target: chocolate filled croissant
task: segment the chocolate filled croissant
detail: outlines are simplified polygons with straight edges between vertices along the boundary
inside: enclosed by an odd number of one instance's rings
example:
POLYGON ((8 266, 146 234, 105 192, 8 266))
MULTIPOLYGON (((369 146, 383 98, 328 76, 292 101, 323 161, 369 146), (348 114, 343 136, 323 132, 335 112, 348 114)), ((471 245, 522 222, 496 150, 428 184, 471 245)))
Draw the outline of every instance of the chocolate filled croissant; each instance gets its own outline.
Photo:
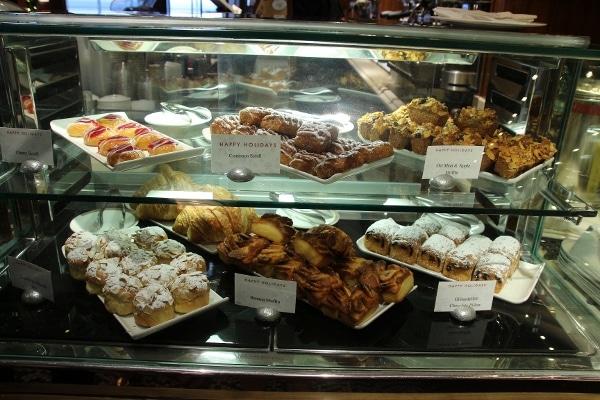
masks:
POLYGON ((312 266, 307 266, 298 270, 295 275, 295 279, 309 303, 316 307, 320 307, 321 304, 332 289, 344 285, 344 284, 337 274, 332 273, 331 270, 327 270, 323 271, 312 266))
POLYGON ((336 260, 344 260, 355 255, 352 239, 344 232, 340 229, 334 226, 325 224, 321 224, 303 233, 299 233, 294 237, 293 244, 294 250, 311 264, 320 268, 328 266, 336 260))
POLYGON ((390 264, 378 270, 379 274, 380 287, 379 288, 381 295, 385 303, 396 303, 402 301, 410 292, 414 286, 414 274, 406 267, 394 264, 390 264))
POLYGON ((253 262, 260 253, 270 244, 268 240, 254 235, 249 235, 242 233, 237 233, 226 237, 223 241, 217 245, 217 250, 219 257, 225 264, 237 266, 242 269, 249 272, 253 272, 253 262))
POLYGON ((288 243, 292 239, 296 232, 296 231, 293 227, 293 220, 287 217, 272 213, 267 213, 252 221, 251 230, 252 232, 273 242, 278 243, 288 243))
POLYGON ((338 319, 345 324, 349 326, 355 326, 359 325, 370 317, 378 308, 381 301, 381 297, 378 294, 371 296, 361 289, 358 288, 353 291, 349 301, 350 306, 348 310, 339 313, 338 319))

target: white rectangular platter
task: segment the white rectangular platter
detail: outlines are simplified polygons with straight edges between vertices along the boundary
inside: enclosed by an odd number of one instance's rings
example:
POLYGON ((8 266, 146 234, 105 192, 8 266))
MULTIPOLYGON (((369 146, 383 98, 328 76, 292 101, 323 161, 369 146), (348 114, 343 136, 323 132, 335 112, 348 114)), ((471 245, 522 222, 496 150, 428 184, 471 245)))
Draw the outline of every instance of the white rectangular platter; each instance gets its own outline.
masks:
MULTIPOLYGON (((495 294, 494 297, 513 304, 520 304, 526 301, 531 294, 544 268, 545 264, 533 264, 520 261, 519 266, 500 292, 495 294)), ((415 264, 406 264, 392 258, 375 253, 366 248, 364 242, 364 235, 357 240, 357 246, 362 252, 371 256, 383 259, 389 262, 404 265, 412 269, 446 281, 451 281, 453 280, 440 273, 427 269, 415 264)))
POLYGON ((373 169, 389 164, 393 160, 394 156, 390 156, 373 162, 364 164, 356 168, 340 173, 335 174, 327 179, 322 179, 310 174, 293 168, 285 165, 280 165, 281 170, 288 172, 295 175, 299 176, 324 184, 329 184, 348 177, 365 172, 369 170, 373 169))
MULTIPOLYGON (((554 158, 552 157, 515 177, 507 179, 486 171, 481 171, 478 176, 493 183, 512 184, 516 184, 524 180, 530 176, 552 165, 554 158)), ((424 166, 426 156, 419 154, 407 149, 394 149, 394 153, 411 160, 414 160, 420 167, 424 166)), ((370 143, 371 141, 365 138, 358 133, 358 136, 360 140, 366 143, 370 143)))
MULTIPOLYGON (((96 147, 84 145, 83 138, 76 137, 72 137, 66 132, 69 125, 81 117, 74 117, 65 119, 53 120, 50 124, 52 131, 73 143, 107 168, 116 171, 120 171, 133 169, 141 167, 185 159, 199 155, 204 152, 205 148, 201 147, 195 148, 180 142, 183 147, 183 150, 173 152, 159 155, 151 156, 146 153, 146 157, 140 159, 122 162, 115 165, 114 167, 109 165, 105 156, 99 154, 96 147)), ((111 112, 111 114, 117 114, 129 119, 125 113, 121 112, 111 112)), ((91 115, 86 117, 96 119, 106 114, 91 115)))
MULTIPOLYGON (((139 339, 165 329, 186 320, 211 310, 228 301, 228 297, 223 298, 211 289, 209 299, 209 303, 205 306, 185 314, 176 313, 175 318, 149 328, 141 327, 135 323, 133 315, 125 316, 113 315, 129 335, 133 339, 139 339)), ((103 301, 102 297, 98 296, 101 301, 103 301)))
MULTIPOLYGON (((366 319, 360 324, 351 327, 352 329, 359 330, 365 328, 390 309, 395 305, 400 303, 383 303, 378 306, 377 310, 366 319)), ((316 309, 307 299, 302 299, 301 301, 306 304, 316 309)), ((414 285, 410 291, 409 294, 416 290, 418 286, 414 285)), ((263 277, 263 276, 255 272, 253 273, 257 276, 263 277)))
MULTIPOLYGON (((380 304, 377 310, 367 319, 360 324, 353 327, 353 329, 359 330, 365 328, 373 322, 391 308, 395 305, 400 303, 387 303, 385 304, 380 304)), ((416 290, 418 286, 414 285, 410 292, 411 293, 416 290)))

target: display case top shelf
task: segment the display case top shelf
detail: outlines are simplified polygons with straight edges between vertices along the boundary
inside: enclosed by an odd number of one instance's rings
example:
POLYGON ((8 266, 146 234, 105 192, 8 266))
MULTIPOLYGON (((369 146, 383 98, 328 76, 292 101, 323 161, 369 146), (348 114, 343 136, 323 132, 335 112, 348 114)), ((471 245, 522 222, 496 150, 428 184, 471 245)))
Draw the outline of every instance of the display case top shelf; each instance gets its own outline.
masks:
POLYGON ((46 14, 7 14, 0 16, 0 33, 29 35, 52 34, 77 35, 88 37, 112 37, 131 40, 183 39, 194 40, 204 38, 212 40, 233 41, 243 39, 245 43, 256 44, 269 43, 282 45, 295 44, 325 44, 329 46, 345 45, 355 47, 384 48, 397 48, 401 47, 460 52, 499 53, 565 57, 598 58, 598 50, 589 49, 589 38, 583 37, 531 34, 507 32, 500 35, 492 31, 477 31, 427 27, 387 26, 366 24, 305 22, 250 19, 205 19, 154 17, 74 16, 46 14))
POLYGON ((326 47, 307 44, 293 45, 248 44, 237 42, 226 43, 193 41, 150 41, 146 40, 137 42, 118 40, 100 40, 92 39, 91 44, 97 50, 113 52, 144 52, 197 55, 206 54, 229 54, 263 56, 296 57, 325 57, 331 59, 362 59, 400 61, 410 61, 434 64, 472 65, 477 59, 477 54, 470 53, 436 52, 432 51, 426 52, 420 51, 385 49, 359 49, 351 47, 338 46, 334 47, 326 47))

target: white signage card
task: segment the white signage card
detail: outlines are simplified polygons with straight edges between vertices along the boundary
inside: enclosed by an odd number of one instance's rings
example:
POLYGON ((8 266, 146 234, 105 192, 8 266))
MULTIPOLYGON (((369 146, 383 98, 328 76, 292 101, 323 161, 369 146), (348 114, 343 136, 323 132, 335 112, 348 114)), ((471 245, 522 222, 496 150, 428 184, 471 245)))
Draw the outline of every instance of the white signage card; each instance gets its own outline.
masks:
POLYGON ((296 304, 296 282, 266 278, 257 276, 252 276, 240 274, 235 274, 235 304, 253 308, 273 308, 281 312, 294 313, 296 304))
POLYGON ((459 307, 464 306, 472 307, 475 311, 486 310, 491 310, 493 299, 496 280, 492 281, 463 281, 439 282, 434 310, 436 312, 450 312, 459 307))
POLYGON ((54 162, 51 130, 46 130, 11 128, 0 128, 0 147, 2 150, 2 161, 6 162, 21 163, 28 160, 34 159, 45 165, 53 166, 54 162))
POLYGON ((7 258, 10 277, 12 285, 25 291, 32 289, 40 293, 41 296, 47 300, 54 301, 53 289, 50 271, 47 270, 29 262, 8 256, 7 258))
POLYGON ((225 173, 234 168, 244 167, 249 169, 255 173, 280 173, 280 156, 281 140, 278 135, 211 135, 211 172, 216 173, 225 173))
POLYGON ((478 179, 484 148, 483 146, 428 146, 426 155, 422 179, 430 179, 440 175, 446 174, 458 179, 478 179))

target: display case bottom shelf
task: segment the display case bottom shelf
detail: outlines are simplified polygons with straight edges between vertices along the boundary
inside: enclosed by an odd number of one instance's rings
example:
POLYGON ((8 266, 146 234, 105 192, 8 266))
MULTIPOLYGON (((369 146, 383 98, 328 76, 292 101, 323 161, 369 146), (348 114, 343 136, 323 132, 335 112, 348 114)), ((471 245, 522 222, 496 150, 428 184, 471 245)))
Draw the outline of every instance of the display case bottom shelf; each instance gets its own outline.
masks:
POLYGON ((502 382, 495 380, 454 380, 406 379, 392 380, 372 379, 368 381, 325 379, 250 377, 232 377, 198 376, 182 375, 175 377, 163 372, 159 378, 155 374, 115 371, 101 372, 81 371, 73 376, 74 371, 60 370, 39 370, 16 368, 2 372, 14 373, 15 378, 10 381, 0 382, 0 391, 6 400, 30 400, 33 396, 40 400, 119 400, 168 398, 177 399, 227 400, 240 397, 247 400, 500 400, 517 395, 519 400, 595 400, 599 397, 594 392, 594 385, 587 382, 556 380, 544 380, 535 382, 528 380, 510 381, 510 391, 495 391, 502 382), (85 374, 86 378, 82 381, 74 381, 85 374))

